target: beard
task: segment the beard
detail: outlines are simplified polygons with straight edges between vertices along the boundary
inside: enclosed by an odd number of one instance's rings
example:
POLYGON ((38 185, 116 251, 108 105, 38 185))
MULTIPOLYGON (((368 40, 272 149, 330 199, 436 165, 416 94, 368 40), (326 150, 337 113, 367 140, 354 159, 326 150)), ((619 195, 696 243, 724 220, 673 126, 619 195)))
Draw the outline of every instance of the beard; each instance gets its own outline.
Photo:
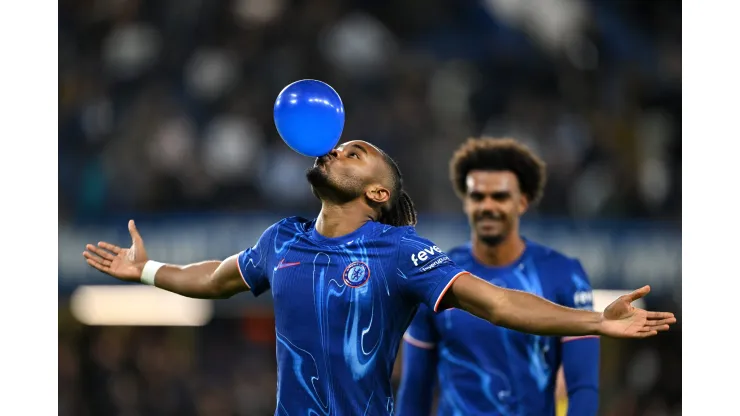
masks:
POLYGON ((483 243, 488 246, 493 247, 498 245, 502 243, 505 239, 506 235, 502 234, 499 234, 495 235, 489 235, 479 236, 478 239, 483 243))
POLYGON ((306 170, 305 176, 312 188, 322 188, 328 186, 329 182, 328 175, 320 169, 320 166, 315 165, 306 170))
POLYGON ((358 198, 363 194, 362 187, 355 183, 356 181, 347 178, 340 180, 336 180, 325 170, 318 165, 310 167, 306 172, 306 178, 311 186, 313 194, 320 200, 330 201, 339 204, 348 202, 358 198))

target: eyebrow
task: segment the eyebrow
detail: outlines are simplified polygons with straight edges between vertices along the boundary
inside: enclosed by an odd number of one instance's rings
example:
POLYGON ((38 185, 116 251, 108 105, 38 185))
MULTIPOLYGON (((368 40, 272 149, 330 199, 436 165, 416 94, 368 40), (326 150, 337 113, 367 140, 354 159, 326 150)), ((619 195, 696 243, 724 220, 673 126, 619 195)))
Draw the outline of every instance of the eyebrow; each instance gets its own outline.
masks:
POLYGON ((511 194, 513 192, 510 190, 497 190, 489 192, 475 191, 470 190, 469 193, 471 195, 483 195, 498 196, 502 196, 511 194))
POLYGON ((350 146, 358 149, 363 152, 363 153, 368 154, 368 152, 363 146, 354 143, 350 145, 350 146))

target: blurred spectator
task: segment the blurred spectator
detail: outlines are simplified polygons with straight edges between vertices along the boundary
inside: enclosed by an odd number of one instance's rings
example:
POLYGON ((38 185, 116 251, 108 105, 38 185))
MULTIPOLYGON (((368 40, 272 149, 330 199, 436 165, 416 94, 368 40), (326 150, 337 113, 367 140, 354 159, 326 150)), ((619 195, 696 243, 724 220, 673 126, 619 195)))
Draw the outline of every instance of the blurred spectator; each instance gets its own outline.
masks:
POLYGON ((461 2, 434 1, 406 3, 321 0, 205 2, 201 0, 145 2, 137 1, 65 1, 60 4, 60 221, 100 216, 113 211, 139 211, 257 209, 305 210, 313 196, 300 190, 300 172, 312 162, 302 157, 269 158, 265 152, 290 152, 279 140, 272 121, 272 104, 281 88, 299 78, 321 78, 339 90, 348 111, 344 137, 371 140, 393 154, 406 174, 409 191, 424 212, 456 212, 458 204, 445 181, 448 152, 467 136, 481 134, 515 136, 538 150, 549 165, 550 180, 545 198, 536 215, 680 218, 680 179, 680 2, 658 2, 473 0, 461 2), (418 164, 420 154, 429 160, 418 164))

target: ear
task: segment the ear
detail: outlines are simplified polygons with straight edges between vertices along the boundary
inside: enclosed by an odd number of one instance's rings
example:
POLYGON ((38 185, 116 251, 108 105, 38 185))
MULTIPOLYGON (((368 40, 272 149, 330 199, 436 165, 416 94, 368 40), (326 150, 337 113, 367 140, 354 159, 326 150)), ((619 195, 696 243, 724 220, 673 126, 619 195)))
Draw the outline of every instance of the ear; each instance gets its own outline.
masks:
POLYGON ((386 188, 380 185, 372 185, 366 190, 365 194, 368 199, 374 203, 381 205, 385 203, 390 200, 390 191, 386 188))
POLYGON ((518 207, 518 211, 520 216, 524 214, 528 209, 529 208, 529 204, 528 200, 526 196, 522 194, 519 199, 518 207))

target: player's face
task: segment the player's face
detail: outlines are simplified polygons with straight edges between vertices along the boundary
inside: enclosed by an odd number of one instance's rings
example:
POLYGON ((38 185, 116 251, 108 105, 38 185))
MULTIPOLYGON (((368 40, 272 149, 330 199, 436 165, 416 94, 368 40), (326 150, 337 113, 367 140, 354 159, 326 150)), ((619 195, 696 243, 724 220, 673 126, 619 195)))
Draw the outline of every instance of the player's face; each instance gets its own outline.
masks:
POLYGON ((376 147, 364 141, 352 141, 342 144, 324 156, 317 158, 313 166, 307 172, 307 179, 312 186, 315 194, 321 199, 327 198, 340 202, 346 202, 356 199, 365 194, 368 186, 376 182, 381 172, 382 155, 376 147))
POLYGON ((467 191, 464 202, 464 208, 475 236, 479 240, 490 245, 496 245, 503 241, 513 230, 517 229, 519 218, 525 211, 527 207, 526 197, 521 193, 516 175, 507 171, 472 171, 467 175, 466 184, 467 191))

